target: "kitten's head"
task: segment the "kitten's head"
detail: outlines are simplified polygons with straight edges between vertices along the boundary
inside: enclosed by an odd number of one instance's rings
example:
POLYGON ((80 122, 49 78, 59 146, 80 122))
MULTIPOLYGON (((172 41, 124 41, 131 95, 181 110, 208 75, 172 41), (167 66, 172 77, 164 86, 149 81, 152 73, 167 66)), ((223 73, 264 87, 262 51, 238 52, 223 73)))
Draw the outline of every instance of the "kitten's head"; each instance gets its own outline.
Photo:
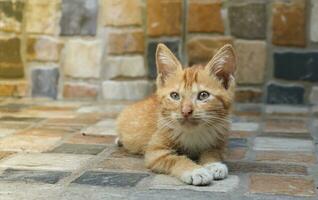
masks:
POLYGON ((187 128, 197 126, 223 127, 227 122, 229 109, 233 100, 235 83, 234 76, 236 65, 236 59, 234 50, 231 45, 226 45, 222 47, 208 63, 204 66, 199 65, 183 69, 181 64, 169 49, 164 44, 158 44, 156 55, 157 73, 157 95, 160 101, 160 125, 167 127, 174 127, 187 128))

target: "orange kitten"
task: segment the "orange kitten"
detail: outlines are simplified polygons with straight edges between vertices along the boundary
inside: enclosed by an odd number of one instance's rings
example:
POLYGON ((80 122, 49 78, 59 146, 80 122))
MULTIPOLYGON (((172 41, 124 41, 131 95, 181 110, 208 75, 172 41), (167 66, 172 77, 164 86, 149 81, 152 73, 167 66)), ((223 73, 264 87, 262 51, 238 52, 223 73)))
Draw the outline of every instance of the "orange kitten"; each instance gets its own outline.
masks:
POLYGON ((144 154, 146 166, 155 172, 160 173, 169 174, 176 177, 189 184, 198 185, 203 185, 210 184, 213 179, 223 179, 227 177, 228 171, 227 166, 221 163, 226 144, 229 125, 229 111, 233 100, 235 84, 234 75, 236 66, 234 50, 231 45, 226 45, 220 49, 209 63, 205 66, 195 66, 183 69, 180 63, 177 59, 165 45, 159 44, 157 48, 156 56, 157 70, 158 74, 156 82, 157 86, 157 90, 155 94, 147 99, 130 106, 121 113, 117 121, 117 130, 119 138, 119 143, 132 153, 140 154, 144 154))

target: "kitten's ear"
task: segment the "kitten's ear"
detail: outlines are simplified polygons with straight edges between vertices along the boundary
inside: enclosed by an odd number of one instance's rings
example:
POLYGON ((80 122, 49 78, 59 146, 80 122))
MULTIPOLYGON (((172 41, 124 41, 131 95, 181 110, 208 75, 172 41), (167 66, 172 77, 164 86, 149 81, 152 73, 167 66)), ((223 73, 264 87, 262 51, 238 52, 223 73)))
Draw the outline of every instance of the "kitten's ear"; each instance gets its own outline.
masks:
POLYGON ((207 65, 206 65, 205 69, 207 70, 210 75, 213 74, 221 81, 225 88, 226 90, 228 87, 229 82, 234 76, 234 75, 236 68, 236 57, 234 48, 229 44, 227 44, 220 49, 218 51, 207 65))
POLYGON ((163 85, 166 80, 171 76, 175 75, 178 71, 182 70, 182 65, 170 50, 164 44, 160 43, 157 47, 156 54, 157 77, 157 83, 161 85, 163 85))

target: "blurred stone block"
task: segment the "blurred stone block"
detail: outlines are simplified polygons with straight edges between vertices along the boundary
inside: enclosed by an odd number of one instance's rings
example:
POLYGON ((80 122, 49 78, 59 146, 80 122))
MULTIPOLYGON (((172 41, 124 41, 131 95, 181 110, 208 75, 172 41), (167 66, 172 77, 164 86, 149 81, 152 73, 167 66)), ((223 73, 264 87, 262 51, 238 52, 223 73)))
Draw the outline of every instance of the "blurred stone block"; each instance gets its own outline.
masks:
POLYGON ((58 94, 58 88, 59 72, 58 67, 41 66, 41 68, 38 68, 32 69, 31 73, 32 85, 32 96, 35 97, 48 97, 56 99, 58 94))
POLYGON ((65 36, 80 35, 89 35, 93 36, 96 35, 97 22, 98 10, 98 4, 97 0, 62 0, 62 17, 60 22, 61 30, 61 35, 65 36))
POLYGON ((314 0, 311 0, 311 17, 310 22, 311 20, 310 29, 310 33, 311 41, 318 42, 318 22, 317 24, 318 18, 318 1, 314 0))
POLYGON ((0 1, 0 30, 2 31, 15 32, 19 33, 21 32, 23 17, 23 13, 25 5, 24 1, 18 0, 20 1, 0 1))
POLYGON ((149 95, 153 92, 154 88, 154 84, 150 81, 146 80, 141 80, 121 81, 117 81, 107 80, 109 81, 104 81, 102 84, 102 90, 104 99, 123 100, 137 100, 142 99, 149 95))
POLYGON ((1 37, 0 40, 0 78, 20 78, 24 76, 24 71, 21 54, 21 42, 20 38, 16 37, 8 37, 10 38, 5 37, 1 37))
POLYGON ((105 78, 110 79, 118 77, 143 77, 147 76, 146 68, 145 68, 144 64, 144 60, 143 56, 139 55, 135 55, 137 56, 123 56, 119 57, 115 56, 109 56, 106 60, 104 65, 105 69, 105 78))
POLYGON ((194 64, 204 63, 204 64, 211 60, 213 56, 217 51, 217 50, 226 44, 232 44, 233 42, 231 37, 225 36, 198 36, 190 39, 187 43, 187 51, 189 64, 190 66, 194 64))
POLYGON ((306 15, 305 11, 306 5, 306 1, 300 0, 293 0, 288 2, 279 1, 273 2, 272 7, 272 43, 276 45, 287 46, 298 46, 302 47, 306 46, 306 24, 305 26, 306 15))
POLYGON ((254 41, 240 40, 236 40, 234 43, 237 55, 237 82, 241 84, 259 84, 263 83, 265 75, 265 71, 267 56, 266 42, 262 41, 254 41))
POLYGON ((235 91, 235 102, 242 103, 260 103, 262 100, 262 95, 263 97, 262 91, 261 89, 252 87, 237 87, 235 91))
POLYGON ((309 99, 310 101, 310 103, 314 104, 318 104, 318 86, 313 86, 311 91, 309 99))
POLYGON ((224 25, 223 20, 221 14, 222 4, 220 0, 214 1, 204 1, 192 0, 189 2, 188 19, 188 31, 191 32, 213 32, 224 33, 224 25))
POLYGON ((64 74, 71 77, 78 78, 96 78, 100 77, 100 69, 102 54, 102 46, 100 40, 89 40, 77 39, 73 39, 68 41, 66 45, 64 61, 63 62, 64 74))
POLYGON ((68 82, 64 84, 63 92, 63 96, 64 98, 77 99, 79 98, 84 99, 96 99, 98 94, 98 86, 94 84, 90 84, 81 82, 79 83, 74 83, 68 82))
POLYGON ((26 30, 28 33, 47 34, 51 34, 55 35, 58 34, 59 30, 59 21, 61 0, 52 0, 48 1, 38 0, 29 0, 28 5, 26 11, 26 30))
POLYGON ((142 23, 141 8, 141 4, 140 0, 102 0, 103 4, 103 22, 105 25, 114 26, 118 26, 137 25, 141 25, 142 23))
POLYGON ((26 81, 22 80, 16 80, 14 81, 0 81, 0 96, 3 97, 23 97, 27 95, 27 85, 26 81))
POLYGON ((168 1, 148 0, 147 1, 147 32, 149 36, 156 36, 167 35, 171 36, 176 35, 180 35, 181 33, 182 7, 183 1, 179 0, 168 1))
POLYGON ((275 78, 279 78, 287 80, 294 80, 311 81, 313 82, 318 81, 318 53, 316 52, 283 52, 281 53, 278 52, 274 53, 274 74, 275 78))
POLYGON ((45 36, 29 36, 27 40, 27 59, 31 61, 53 61, 57 62, 60 58, 60 54, 63 47, 63 43, 59 40, 51 37, 45 36))
POLYGON ((251 3, 237 4, 233 1, 229 8, 229 18, 231 34, 239 38, 254 39, 262 39, 266 38, 266 28, 267 22, 266 3, 251 3))
POLYGON ((126 30, 122 31, 110 32, 108 41, 109 49, 109 53, 112 54, 134 53, 143 53, 144 51, 144 39, 145 41, 143 30, 141 29, 135 29, 133 30, 126 30))
POLYGON ((267 103, 272 104, 303 104, 304 102, 304 95, 305 91, 303 87, 295 85, 296 86, 283 85, 272 83, 267 86, 267 103))

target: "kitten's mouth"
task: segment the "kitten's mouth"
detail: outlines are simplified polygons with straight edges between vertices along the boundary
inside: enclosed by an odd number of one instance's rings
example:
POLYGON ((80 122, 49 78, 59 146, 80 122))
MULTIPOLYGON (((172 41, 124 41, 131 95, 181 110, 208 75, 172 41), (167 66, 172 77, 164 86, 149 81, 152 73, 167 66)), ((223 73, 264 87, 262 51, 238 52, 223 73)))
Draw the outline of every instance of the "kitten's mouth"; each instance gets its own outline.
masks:
POLYGON ((179 120, 180 124, 186 126, 195 126, 199 124, 199 121, 197 119, 189 118, 183 118, 179 120))

